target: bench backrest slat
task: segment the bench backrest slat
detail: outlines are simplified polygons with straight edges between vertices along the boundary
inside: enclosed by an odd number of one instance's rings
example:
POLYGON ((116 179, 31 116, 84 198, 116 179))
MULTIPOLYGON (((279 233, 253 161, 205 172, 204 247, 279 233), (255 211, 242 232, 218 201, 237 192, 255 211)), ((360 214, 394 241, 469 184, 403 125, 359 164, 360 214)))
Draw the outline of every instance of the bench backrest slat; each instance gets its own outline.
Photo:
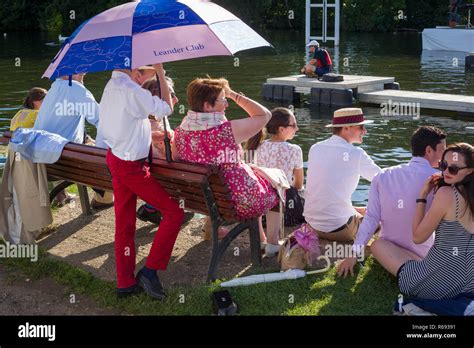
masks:
MULTIPOLYGON (((219 212, 224 220, 234 222, 239 221, 230 198, 230 190, 225 184, 222 174, 218 168, 179 162, 173 162, 169 163, 165 160, 154 158, 151 168, 151 173, 171 196, 177 200, 183 199, 185 208, 206 215, 210 213, 205 200, 202 185, 209 183, 219 212)), ((65 146, 60 158, 56 163, 47 165, 48 177, 55 180, 65 180, 104 190, 113 190, 110 173, 106 163, 106 150, 85 145, 69 143, 65 146)), ((11 137, 11 132, 5 132, 0 138, 0 144, 7 145, 11 137)))

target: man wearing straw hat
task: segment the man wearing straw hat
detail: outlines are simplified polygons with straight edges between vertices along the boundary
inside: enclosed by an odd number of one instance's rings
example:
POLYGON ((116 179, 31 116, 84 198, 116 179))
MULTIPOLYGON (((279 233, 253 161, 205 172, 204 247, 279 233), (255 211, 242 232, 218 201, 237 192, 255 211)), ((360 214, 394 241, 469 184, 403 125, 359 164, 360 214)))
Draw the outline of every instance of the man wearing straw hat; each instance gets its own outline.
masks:
POLYGON ((362 110, 358 108, 346 108, 335 111, 332 123, 325 127, 332 128, 333 136, 326 140, 317 143, 311 147, 309 154, 307 178, 307 187, 305 193, 304 215, 311 228, 317 232, 320 238, 336 241, 353 241, 364 212, 364 209, 357 209, 352 206, 351 196, 356 189, 361 176, 370 181, 381 170, 362 148, 352 145, 356 143, 361 144, 366 133, 365 125, 374 121, 365 120, 362 110))

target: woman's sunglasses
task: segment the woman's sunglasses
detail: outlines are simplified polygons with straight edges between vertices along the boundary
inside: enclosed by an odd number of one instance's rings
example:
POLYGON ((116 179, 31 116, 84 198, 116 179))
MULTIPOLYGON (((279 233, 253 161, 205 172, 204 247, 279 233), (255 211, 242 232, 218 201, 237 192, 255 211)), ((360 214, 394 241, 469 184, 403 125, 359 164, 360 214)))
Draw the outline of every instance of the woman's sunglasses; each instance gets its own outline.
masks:
POLYGON ((447 165, 449 164, 445 161, 439 161, 439 168, 443 173, 447 168, 448 170, 448 172, 452 175, 457 175, 460 170, 468 168, 469 167, 460 167, 453 165, 447 165))

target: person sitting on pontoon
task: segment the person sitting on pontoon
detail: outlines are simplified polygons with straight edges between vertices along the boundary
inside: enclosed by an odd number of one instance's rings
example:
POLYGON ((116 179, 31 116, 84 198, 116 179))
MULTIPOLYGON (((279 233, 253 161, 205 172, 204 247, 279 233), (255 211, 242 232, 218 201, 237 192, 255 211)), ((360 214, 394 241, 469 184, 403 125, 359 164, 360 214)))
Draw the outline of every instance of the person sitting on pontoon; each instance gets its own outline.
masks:
POLYGON ((310 48, 310 53, 313 53, 313 58, 301 69, 301 73, 303 73, 310 77, 321 77, 326 74, 330 72, 332 67, 332 62, 329 54, 326 49, 320 48, 319 41, 313 40, 306 46, 310 48))

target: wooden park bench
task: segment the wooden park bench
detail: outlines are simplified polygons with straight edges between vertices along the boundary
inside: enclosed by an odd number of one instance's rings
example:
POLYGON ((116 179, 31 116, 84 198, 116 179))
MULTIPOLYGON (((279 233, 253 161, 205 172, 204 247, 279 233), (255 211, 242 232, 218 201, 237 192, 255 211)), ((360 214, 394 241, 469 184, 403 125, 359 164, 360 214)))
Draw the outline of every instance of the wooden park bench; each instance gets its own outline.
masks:
MULTIPOLYGON (((205 215, 210 216, 212 223, 212 252, 208 272, 208 282, 216 280, 218 265, 224 253, 233 240, 243 232, 249 230, 251 252, 252 265, 261 265, 260 242, 258 223, 258 218, 243 220, 237 216, 233 204, 230 200, 230 191, 223 179, 223 175, 217 167, 213 167, 176 162, 169 163, 164 160, 154 158, 151 167, 151 174, 156 178, 169 194, 179 202, 183 202, 186 210, 205 215), (218 228, 225 223, 238 223, 222 240, 218 240, 218 228)), ((106 149, 72 143, 68 143, 64 148, 60 158, 56 163, 47 165, 48 181, 65 180, 51 191, 50 196, 52 202, 57 193, 73 183, 78 184, 81 206, 84 214, 91 214, 87 190, 87 186, 102 190, 113 191, 110 173, 106 164, 106 149)), ((0 144, 7 145, 11 137, 11 132, 5 132, 0 138, 0 144)))

